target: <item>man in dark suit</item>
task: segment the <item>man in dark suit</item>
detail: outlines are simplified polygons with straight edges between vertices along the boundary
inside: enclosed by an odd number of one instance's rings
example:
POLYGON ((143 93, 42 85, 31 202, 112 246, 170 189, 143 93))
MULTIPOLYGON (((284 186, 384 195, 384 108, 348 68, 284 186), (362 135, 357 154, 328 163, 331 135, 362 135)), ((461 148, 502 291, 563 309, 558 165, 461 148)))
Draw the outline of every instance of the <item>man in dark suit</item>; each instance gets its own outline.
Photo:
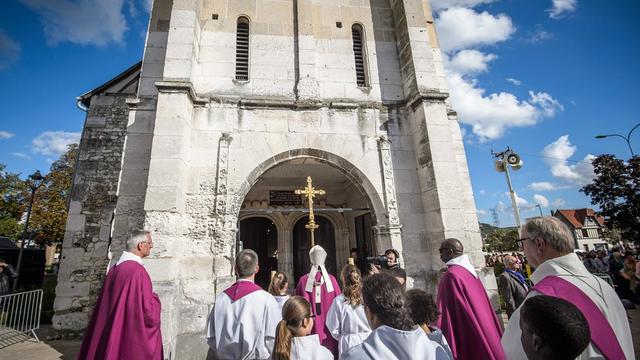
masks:
POLYGON ((521 265, 519 261, 516 257, 508 255, 504 257, 503 261, 505 266, 505 270, 498 278, 498 287, 504 301, 508 317, 510 317, 515 310, 525 299, 528 289, 522 274, 518 271, 521 265))

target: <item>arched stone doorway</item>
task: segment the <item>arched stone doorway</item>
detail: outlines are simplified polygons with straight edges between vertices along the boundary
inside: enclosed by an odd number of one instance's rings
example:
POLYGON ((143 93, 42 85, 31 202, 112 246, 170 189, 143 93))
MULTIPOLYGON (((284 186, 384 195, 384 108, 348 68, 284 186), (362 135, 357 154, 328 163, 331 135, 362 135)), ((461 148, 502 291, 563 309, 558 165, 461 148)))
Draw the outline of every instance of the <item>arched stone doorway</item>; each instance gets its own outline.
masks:
POLYGON ((240 244, 243 249, 252 249, 258 254, 259 260, 259 271, 256 275, 255 282, 264 289, 267 289, 270 282, 270 272, 277 269, 277 252, 278 246, 277 242, 278 236, 278 232, 275 224, 271 219, 264 217, 251 217, 240 221, 239 231, 239 238, 240 244))
MULTIPOLYGON (((325 240, 315 241, 327 250, 327 266, 330 272, 337 276, 340 269, 347 263, 351 248, 358 248, 360 257, 376 255, 380 251, 392 246, 386 245, 388 233, 383 232, 387 220, 386 213, 380 201, 381 195, 359 169, 333 154, 311 149, 300 149, 278 155, 264 162, 248 175, 246 182, 248 190, 242 192, 245 197, 238 197, 239 220, 255 217, 267 217, 273 221, 277 229, 277 271, 283 271, 289 275, 291 288, 295 287, 300 276, 309 271, 310 263, 308 256, 309 244, 308 230, 303 227, 308 221, 308 212, 307 201, 299 196, 293 195, 295 190, 305 187, 307 175, 311 177, 315 188, 325 190, 326 194, 314 198, 314 206, 317 222, 321 220, 320 229, 315 238, 326 238, 329 243, 323 244, 325 240)), ((240 232, 252 231, 241 227, 240 232)), ((267 259, 260 259, 262 264, 267 259)))
MULTIPOLYGON (((309 272, 310 266, 310 260, 308 254, 310 247, 310 231, 304 227, 308 222, 308 217, 306 216, 296 222, 293 229, 293 266, 294 278, 298 279, 305 274, 309 272)), ((335 275, 337 274, 337 268, 335 232, 333 225, 328 219, 322 216, 315 216, 315 221, 319 228, 315 230, 314 238, 315 244, 324 248, 328 255, 325 265, 328 272, 335 275)))

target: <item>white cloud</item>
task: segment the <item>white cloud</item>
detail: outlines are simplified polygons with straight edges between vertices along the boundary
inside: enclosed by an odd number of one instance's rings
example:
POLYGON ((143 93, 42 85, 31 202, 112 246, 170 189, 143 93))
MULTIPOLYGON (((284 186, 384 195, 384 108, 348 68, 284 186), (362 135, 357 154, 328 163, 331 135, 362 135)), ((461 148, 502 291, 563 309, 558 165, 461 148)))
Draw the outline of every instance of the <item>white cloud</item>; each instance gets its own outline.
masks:
POLYGON ((123 37, 128 28, 126 19, 123 10, 124 0, 60 0, 56 1, 44 0, 20 0, 40 15, 43 23, 45 36, 49 45, 56 45, 62 42, 68 42, 85 45, 105 46, 112 43, 123 44, 123 37), (97 18, 91 15, 99 14, 97 18))
POLYGON ((479 5, 483 4, 490 3, 497 1, 498 0, 433 0, 430 2, 433 10, 435 11, 452 7, 463 7, 472 8, 479 5))
POLYGON ((501 213, 506 211, 506 206, 502 201, 498 201, 498 202, 495 207, 495 211, 501 213))
POLYGON ((529 126, 534 125, 544 117, 552 116, 560 104, 548 94, 543 92, 539 93, 530 92, 530 100, 519 100, 515 95, 506 92, 494 93, 485 95, 485 89, 478 87, 475 79, 467 79, 455 72, 449 72, 447 79, 450 90, 451 102, 458 113, 460 122, 472 126, 473 133, 479 137, 481 141, 500 138, 508 128, 529 126))
POLYGON ((17 157, 25 159, 32 159, 29 156, 23 153, 17 152, 12 152, 11 154, 17 157))
POLYGON ((542 112, 545 117, 554 117, 556 110, 564 110, 564 107, 556 100, 552 98, 549 94, 545 92, 541 92, 535 93, 533 91, 529 91, 530 98, 529 102, 534 105, 536 105, 542 112))
POLYGON ((4 140, 12 138, 14 135, 13 133, 6 131, 0 131, 0 140, 4 140))
POLYGON ((594 176, 593 167, 591 163, 595 156, 590 154, 586 155, 582 161, 572 165, 568 165, 568 159, 575 154, 577 148, 570 143, 569 139, 569 135, 563 135, 555 141, 544 148, 542 154, 545 158, 545 162, 550 168, 552 175, 557 178, 565 181, 571 184, 580 186, 589 183, 594 176))
POLYGON ((489 213, 485 210, 481 209, 477 209, 477 215, 480 216, 487 216, 488 214, 489 213))
POLYGON ((575 11, 577 7, 577 0, 552 0, 552 7, 546 10, 549 14, 549 17, 553 19, 560 19, 566 16, 567 14, 575 11))
POLYGON ((559 208, 563 207, 566 205, 566 201, 562 198, 558 198, 554 200, 551 205, 554 207, 559 208))
POLYGON ((549 206, 549 201, 545 196, 538 194, 534 194, 533 198, 534 202, 538 204, 542 207, 546 207, 545 208, 549 206))
POLYGON ((451 58, 445 57, 446 65, 447 69, 463 75, 470 74, 482 73, 487 71, 489 62, 497 59, 497 56, 493 54, 485 54, 476 50, 461 50, 452 56, 451 58))
POLYGON ((39 154, 53 156, 57 156, 67 151, 67 145, 74 143, 79 143, 80 137, 80 133, 76 132, 48 131, 41 134, 32 141, 32 152, 39 154))
MULTIPOLYGON (((516 192, 515 197, 516 201, 516 205, 519 207, 526 208, 530 206, 531 206, 527 200, 518 196, 516 192)), ((507 193, 508 195, 510 194, 508 193, 507 193)))
POLYGON ((531 43, 538 43, 551 38, 553 37, 552 33, 549 32, 544 29, 541 24, 536 24, 535 29, 527 32, 526 42, 527 41, 531 43))
POLYGON ((4 30, 0 29, 0 70, 8 68, 10 66, 20 58, 21 52, 21 47, 19 43, 15 40, 10 37, 4 30))
POLYGON ((522 82, 520 80, 513 78, 506 78, 506 81, 513 84, 514 85, 518 86, 521 85, 522 82))
POLYGON ((528 187, 533 190, 536 191, 554 191, 566 188, 566 186, 560 185, 555 183, 547 182, 532 182, 528 187))
POLYGON ((454 50, 465 49, 477 46, 494 44, 506 40, 516 31, 510 17, 504 14, 500 14, 495 16, 485 11, 480 13, 468 8, 455 7, 440 12, 436 20, 439 38, 442 49, 446 52, 454 50))
POLYGON ((484 190, 480 190, 479 193, 481 195, 485 195, 486 193, 486 191, 484 190))

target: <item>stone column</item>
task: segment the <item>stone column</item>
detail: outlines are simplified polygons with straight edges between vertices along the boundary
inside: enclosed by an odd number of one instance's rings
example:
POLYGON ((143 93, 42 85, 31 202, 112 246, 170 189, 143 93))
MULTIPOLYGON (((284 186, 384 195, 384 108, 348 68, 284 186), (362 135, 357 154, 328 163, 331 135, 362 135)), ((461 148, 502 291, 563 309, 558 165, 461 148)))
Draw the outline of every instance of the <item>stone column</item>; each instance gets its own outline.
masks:
POLYGON ((404 261, 401 231, 402 226, 399 219, 392 160, 391 151, 391 142, 385 133, 378 138, 378 146, 380 157, 380 162, 384 191, 384 198, 388 219, 388 224, 374 227, 376 237, 378 252, 384 251, 389 248, 393 248, 400 253, 400 264, 404 267, 404 261))

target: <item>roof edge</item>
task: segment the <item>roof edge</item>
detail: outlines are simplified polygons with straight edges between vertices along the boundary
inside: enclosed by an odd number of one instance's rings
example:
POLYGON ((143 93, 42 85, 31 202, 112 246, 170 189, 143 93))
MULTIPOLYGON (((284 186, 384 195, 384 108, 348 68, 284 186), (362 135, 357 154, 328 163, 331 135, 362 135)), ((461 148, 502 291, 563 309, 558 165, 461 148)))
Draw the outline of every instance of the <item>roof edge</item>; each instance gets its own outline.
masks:
POLYGON ((99 86, 81 95, 76 98, 79 104, 81 104, 86 108, 88 108, 90 100, 94 95, 98 94, 115 83, 137 71, 141 70, 142 61, 139 61, 121 73, 99 86))

